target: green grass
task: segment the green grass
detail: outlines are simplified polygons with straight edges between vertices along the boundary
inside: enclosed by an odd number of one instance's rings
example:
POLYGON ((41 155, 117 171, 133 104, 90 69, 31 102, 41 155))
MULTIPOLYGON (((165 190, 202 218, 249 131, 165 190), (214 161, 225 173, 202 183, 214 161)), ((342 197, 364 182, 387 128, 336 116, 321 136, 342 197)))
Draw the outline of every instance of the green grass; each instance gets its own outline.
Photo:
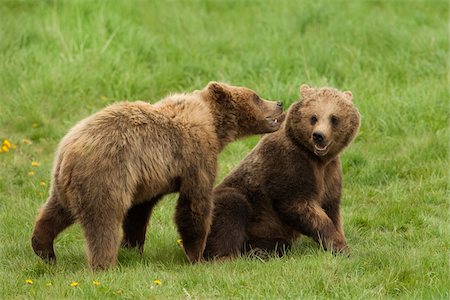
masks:
MULTIPOLYGON (((449 293, 449 141, 449 36, 448 25, 449 5, 447 1, 98 1, 62 1, 2 0, 0 7, 0 139, 9 139, 18 147, 0 155, 0 294, 2 299, 121 298, 129 299, 146 298, 273 298, 357 298, 449 299, 449 293), (257 259, 243 258, 220 264, 189 265, 176 243, 177 233, 172 220, 176 196, 170 196, 157 207, 152 219, 143 257, 132 251, 121 250, 118 268, 94 274, 88 269, 84 252, 84 241, 79 226, 74 226, 60 235, 55 244, 58 263, 48 267, 35 256, 30 246, 30 236, 37 211, 46 199, 54 151, 58 142, 77 121, 115 101, 143 99, 154 102, 170 93, 202 88, 210 79, 251 87, 267 99, 283 99, 287 105, 298 99, 298 86, 302 83, 318 86, 327 85, 351 91, 363 117, 360 134, 343 156, 344 183, 343 218, 348 241, 353 250, 351 257, 335 257, 322 251, 307 238, 301 239, 287 256, 263 262, 257 259), (40 161, 40 167, 31 167, 31 161, 40 161), (162 285, 153 285, 154 279, 161 279, 162 285), (78 287, 70 287, 71 281, 79 281, 78 287), (97 288, 92 283, 93 279, 102 282, 97 288), (32 145, 23 144, 23 139, 31 139, 32 145), (33 285, 26 284, 25 279, 33 279, 33 285)), ((239 162, 258 141, 258 136, 229 145, 220 157, 219 181, 239 162)))

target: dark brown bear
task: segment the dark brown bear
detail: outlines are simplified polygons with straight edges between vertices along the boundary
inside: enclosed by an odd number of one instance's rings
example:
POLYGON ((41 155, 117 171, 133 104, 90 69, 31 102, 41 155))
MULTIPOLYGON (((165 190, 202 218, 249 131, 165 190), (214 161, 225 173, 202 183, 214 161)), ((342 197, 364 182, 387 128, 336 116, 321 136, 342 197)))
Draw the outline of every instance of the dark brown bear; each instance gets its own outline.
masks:
POLYGON ((184 242, 185 253, 192 263, 201 260, 211 222, 212 191, 217 169, 217 155, 228 143, 244 136, 277 131, 281 124, 276 119, 282 112, 281 103, 265 101, 250 89, 212 82, 203 90, 187 94, 172 95, 153 105, 143 102, 125 102, 112 105, 80 122, 62 139, 55 158, 50 196, 41 210, 36 222, 32 238, 32 246, 36 254, 47 260, 56 260, 52 242, 62 230, 77 221, 81 224, 86 239, 89 262, 92 269, 101 269, 113 266, 116 262, 119 245, 119 231, 121 224, 124 232, 122 245, 143 249, 146 228, 152 209, 165 194, 180 191, 175 217, 179 232, 184 242))
POLYGON ((295 239, 302 234, 312 238, 334 252, 346 251, 347 247, 340 215, 340 201, 342 185, 342 175, 339 154, 354 138, 359 128, 360 116, 353 104, 351 92, 341 92, 331 88, 311 88, 305 84, 300 87, 301 100, 292 105, 287 114, 286 120, 279 131, 265 135, 259 143, 237 168, 228 175, 220 185, 215 188, 213 196, 214 206, 213 222, 206 246, 205 257, 223 259, 241 254, 251 249, 263 250, 268 252, 290 248, 295 239))

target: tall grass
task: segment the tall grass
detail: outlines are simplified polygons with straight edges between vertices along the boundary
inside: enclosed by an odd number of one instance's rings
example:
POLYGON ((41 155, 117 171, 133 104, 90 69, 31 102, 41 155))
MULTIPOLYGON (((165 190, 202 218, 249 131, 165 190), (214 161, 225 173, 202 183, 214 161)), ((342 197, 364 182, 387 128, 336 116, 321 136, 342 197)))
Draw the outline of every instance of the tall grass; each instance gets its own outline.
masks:
MULTIPOLYGON (((0 153, 0 298, 36 298, 40 299, 87 298, 401 298, 447 299, 449 295, 449 207, 448 203, 449 161, 449 64, 448 1, 80 1, 41 1, 5 0, 0 3, 0 137, 18 145, 7 153, 0 153), (89 271, 85 258, 82 233, 77 225, 62 233, 55 244, 58 263, 48 267, 34 255, 30 246, 30 236, 37 211, 46 199, 54 150, 65 132, 80 119, 114 102, 122 99, 156 101, 169 93, 202 88, 210 79, 253 88, 267 99, 282 99, 287 105, 298 99, 298 86, 302 83, 318 86, 327 85, 351 91, 362 116, 362 127, 356 140, 343 155, 344 186, 343 215, 348 241, 353 251, 350 257, 334 257, 303 237, 287 256, 263 262, 257 259, 241 258, 231 262, 189 265, 176 242, 177 234, 172 218, 177 195, 168 196, 153 213, 143 257, 133 251, 121 250, 117 269, 99 273, 89 271), (77 281, 79 286, 71 287, 71 281, 77 281), (30 166, 33 161, 41 163, 36 167, 30 166)), ((220 157, 219 182, 259 140, 257 136, 229 145, 220 157)))

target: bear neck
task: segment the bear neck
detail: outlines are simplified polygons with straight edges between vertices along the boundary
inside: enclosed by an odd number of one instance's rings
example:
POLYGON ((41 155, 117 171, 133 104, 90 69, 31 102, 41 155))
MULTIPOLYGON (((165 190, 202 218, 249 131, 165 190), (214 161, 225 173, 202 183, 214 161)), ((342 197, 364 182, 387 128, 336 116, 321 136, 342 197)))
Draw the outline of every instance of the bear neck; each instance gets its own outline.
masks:
POLYGON ((230 103, 223 104, 219 103, 214 99, 207 97, 205 100, 209 107, 214 121, 214 126, 217 138, 219 149, 221 152, 225 147, 225 146, 239 138, 238 133, 238 123, 237 118, 234 113, 234 109, 230 107, 230 103))

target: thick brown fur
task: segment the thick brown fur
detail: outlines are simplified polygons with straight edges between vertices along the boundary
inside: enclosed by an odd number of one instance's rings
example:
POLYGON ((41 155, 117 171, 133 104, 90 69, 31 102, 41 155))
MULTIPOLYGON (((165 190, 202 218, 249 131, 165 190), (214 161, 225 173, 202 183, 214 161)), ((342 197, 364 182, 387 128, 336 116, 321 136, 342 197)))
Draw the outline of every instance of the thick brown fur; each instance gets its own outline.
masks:
POLYGON ((359 128, 360 116, 353 104, 351 92, 340 92, 332 88, 312 88, 303 84, 300 88, 301 101, 294 103, 287 113, 286 120, 279 131, 265 135, 248 156, 213 191, 214 206, 213 221, 204 254, 206 258, 224 259, 239 255, 249 251, 269 252, 276 251, 280 254, 291 247, 293 242, 302 234, 311 237, 322 245, 336 253, 348 250, 340 214, 340 203, 342 184, 342 174, 339 154, 354 138, 359 128))
POLYGON ((143 248, 146 230, 152 209, 161 198, 168 193, 179 192, 175 219, 189 261, 194 262, 201 260, 211 221, 213 183, 216 175, 218 154, 228 143, 244 136, 277 131, 281 124, 275 120, 282 112, 281 103, 272 102, 261 99, 254 91, 243 87, 236 87, 211 81, 203 90, 187 94, 174 94, 153 105, 145 102, 124 102, 112 105, 78 123, 61 141, 55 157, 50 196, 38 215, 32 238, 32 246, 36 254, 42 258, 51 261, 56 260, 52 242, 60 232, 75 222, 80 222, 86 239, 89 264, 94 269, 103 269, 115 265, 120 242, 119 233, 121 225, 124 232, 122 240, 122 246, 143 248))

